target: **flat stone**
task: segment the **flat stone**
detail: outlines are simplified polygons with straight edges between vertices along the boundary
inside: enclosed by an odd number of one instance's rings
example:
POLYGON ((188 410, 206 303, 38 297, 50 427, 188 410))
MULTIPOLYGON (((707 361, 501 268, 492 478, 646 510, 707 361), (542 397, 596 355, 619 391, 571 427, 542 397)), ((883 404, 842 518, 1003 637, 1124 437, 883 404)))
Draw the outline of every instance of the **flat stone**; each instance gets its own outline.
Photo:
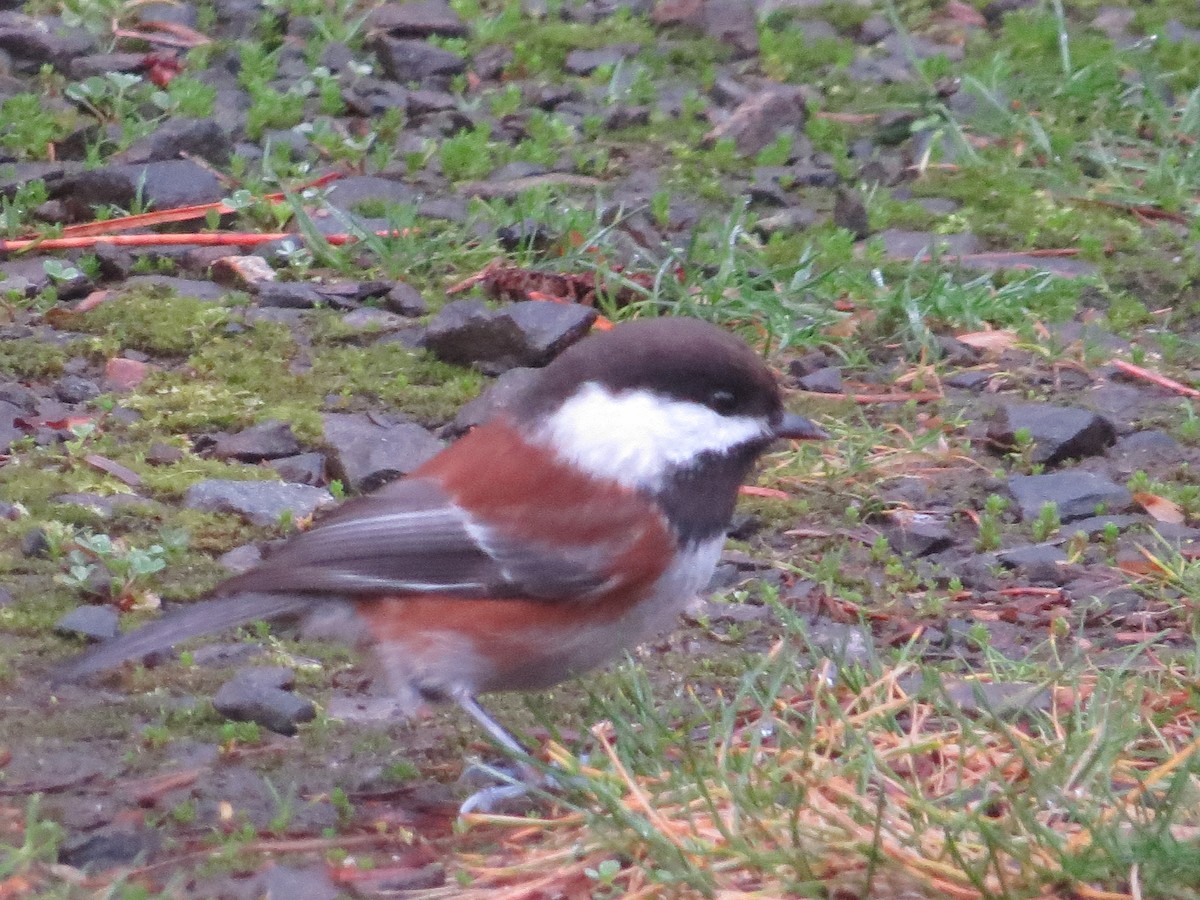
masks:
POLYGON ((796 379, 797 386, 804 390, 821 393, 839 394, 844 392, 840 369, 831 366, 820 369, 810 374, 802 376, 796 379))
POLYGON ((295 455, 300 452, 301 447, 288 422, 271 420, 251 427, 237 433, 218 437, 212 449, 212 455, 218 459, 255 462, 295 455))
POLYGON ((249 481, 218 479, 207 479, 191 486, 186 492, 183 503, 186 508, 212 512, 237 514, 252 524, 260 526, 277 526, 284 515, 289 514, 296 520, 307 519, 319 509, 334 502, 334 498, 327 490, 307 485, 270 481, 249 481))
POLYGON ((754 95, 734 109, 727 119, 715 126, 705 137, 705 144, 710 145, 721 139, 732 139, 739 153, 745 156, 752 156, 771 144, 783 133, 802 133, 807 114, 803 92, 794 88, 773 88, 754 95))
POLYGON ((808 643, 815 649, 829 656, 841 664, 861 664, 870 661, 875 655, 875 649, 870 632, 862 627, 829 621, 820 621, 807 626, 805 633, 808 643))
POLYGON ((1011 448, 1015 445, 1017 432, 1027 431, 1033 442, 1032 462, 1053 466, 1068 459, 1100 455, 1117 440, 1113 424, 1107 419, 1091 410, 1045 403, 1006 403, 997 409, 988 428, 988 438, 1001 447, 1011 448))
POLYGON ((1025 568, 1046 563, 1056 564, 1068 562, 1068 556, 1057 543, 1040 543, 997 552, 996 556, 1001 563, 1012 568, 1025 568))
POLYGON ((323 298, 312 286, 301 282, 286 282, 270 281, 259 283, 256 287, 256 297, 259 307, 293 309, 309 309, 322 304, 323 298))
POLYGON ((417 0, 417 2, 387 3, 372 10, 368 18, 371 28, 385 31, 396 38, 426 38, 431 36, 464 37, 469 33, 467 26, 456 12, 442 0, 417 0))
MULTIPOLYGON (((185 155, 202 158, 215 165, 227 165, 233 153, 233 143, 227 130, 213 119, 180 117, 169 119, 159 125, 152 134, 136 142, 121 154, 121 159, 130 163, 139 163, 177 159, 185 155)), ((141 60, 145 55, 137 54, 141 60)))
POLYGON ((334 900, 343 895, 341 890, 333 881, 324 865, 311 866, 301 869, 277 863, 267 869, 262 879, 265 900, 334 900))
POLYGON ((118 633, 119 613, 111 606, 85 605, 70 611, 60 618, 53 628, 57 634, 69 636, 81 636, 93 641, 101 641, 115 637, 118 633))
POLYGON ((384 303, 388 310, 399 315, 413 318, 423 316, 428 313, 428 304, 418 290, 403 282, 397 282, 385 296, 384 303))
POLYGON ((910 231, 899 229, 886 229, 878 234, 878 238, 882 241, 886 255, 893 259, 910 260, 937 253, 944 257, 959 257, 980 252, 982 244, 975 235, 967 233, 944 235, 930 232, 910 231))
POLYGON ((179 296, 208 301, 217 301, 223 299, 229 291, 215 282, 162 275, 137 275, 129 278, 117 290, 123 293, 141 288, 154 287, 172 291, 179 296))
POLYGON ((310 452, 271 460, 267 464, 270 468, 274 469, 285 482, 314 485, 322 485, 325 481, 326 458, 324 454, 316 452, 310 452))
POLYGON ((1098 507, 1104 507, 1106 512, 1122 513, 1132 505, 1132 498, 1129 491, 1102 475, 1073 469, 1049 474, 1010 476, 1006 485, 1018 503, 1023 521, 1035 520, 1046 502, 1055 503, 1060 521, 1067 522, 1096 515, 1098 507))
POLYGON ((989 682, 971 679, 950 681, 944 687, 945 697, 966 713, 986 712, 1005 718, 1010 718, 1034 712, 1043 712, 1051 708, 1052 698, 1049 689, 1039 683, 1007 682, 989 682))
POLYGON ((447 304, 429 324, 425 342, 429 350, 445 361, 462 365, 471 365, 487 374, 497 374, 518 366, 543 366, 568 346, 586 335, 597 315, 594 309, 573 304, 561 304, 548 301, 526 301, 512 304, 499 311, 490 310, 481 301, 463 300, 447 304))
POLYGON ((324 415, 324 443, 327 449, 330 474, 341 481, 346 488, 358 493, 367 492, 397 477, 410 473, 441 450, 444 444, 419 425, 409 422, 390 424, 379 421, 366 414, 329 413, 324 415))
POLYGON ((504 372, 477 397, 462 406, 452 423, 447 427, 446 432, 451 436, 460 435, 483 423, 521 397, 539 378, 539 369, 527 367, 517 367, 504 372))
POLYGON ((133 390, 141 383, 153 369, 148 363, 123 357, 113 357, 106 362, 104 376, 106 385, 111 391, 122 392, 133 390))
POLYGON ((114 826, 95 832, 68 838, 59 849, 58 860, 61 864, 87 871, 101 871, 146 860, 160 845, 162 838, 152 830, 131 830, 127 828, 114 826))
POLYGON ((341 319, 341 323, 345 328, 367 334, 391 332, 410 327, 410 323, 404 318, 390 311, 366 307, 347 312, 341 319))
POLYGON ((312 702, 289 691, 270 683, 258 680, 242 671, 230 681, 224 684, 213 697, 213 707, 220 713, 231 720, 253 722, 273 732, 286 735, 296 734, 300 723, 311 721, 316 716, 316 709, 312 702))
POLYGON ((262 551, 257 544, 246 544, 234 548, 221 555, 217 561, 225 569, 235 574, 240 574, 249 570, 259 564, 263 559, 262 551))
POLYGON ((422 40, 399 39, 380 34, 368 42, 371 50, 375 53, 386 76, 393 81, 403 84, 418 82, 430 77, 439 76, 448 77, 466 72, 467 61, 457 54, 434 46, 422 40))
POLYGON ((640 48, 637 44, 621 44, 592 50, 573 50, 567 55, 564 65, 564 70, 573 75, 586 76, 591 74, 603 66, 615 66, 626 59, 635 55, 639 52, 640 48))
POLYGON ((139 195, 143 202, 158 210, 219 201, 226 195, 226 189, 210 170, 190 160, 179 159, 157 161, 144 164, 111 165, 72 176, 55 183, 51 189, 51 197, 68 203, 76 220, 91 217, 93 207, 105 205, 130 206, 139 195))
POLYGON ((1151 521, 1147 516, 1139 515, 1105 515, 1083 518, 1072 522, 1069 527, 1063 528, 1063 533, 1068 536, 1081 532, 1089 537, 1105 532, 1110 526, 1122 531, 1137 525, 1145 524, 1151 521))
POLYGON ((942 520, 923 514, 909 514, 904 520, 889 528, 886 533, 890 545, 895 552, 915 557, 922 557, 949 549, 954 543, 953 534, 942 520))

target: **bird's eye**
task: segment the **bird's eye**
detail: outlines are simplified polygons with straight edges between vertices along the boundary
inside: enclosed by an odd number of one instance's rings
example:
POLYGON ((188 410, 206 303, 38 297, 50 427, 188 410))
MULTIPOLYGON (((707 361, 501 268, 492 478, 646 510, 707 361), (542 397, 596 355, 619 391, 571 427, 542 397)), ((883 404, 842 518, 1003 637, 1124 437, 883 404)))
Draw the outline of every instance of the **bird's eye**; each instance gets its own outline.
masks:
POLYGON ((719 389, 712 392, 709 397, 709 405, 715 410, 720 413, 725 414, 733 412, 737 405, 737 398, 732 392, 725 390, 719 389))

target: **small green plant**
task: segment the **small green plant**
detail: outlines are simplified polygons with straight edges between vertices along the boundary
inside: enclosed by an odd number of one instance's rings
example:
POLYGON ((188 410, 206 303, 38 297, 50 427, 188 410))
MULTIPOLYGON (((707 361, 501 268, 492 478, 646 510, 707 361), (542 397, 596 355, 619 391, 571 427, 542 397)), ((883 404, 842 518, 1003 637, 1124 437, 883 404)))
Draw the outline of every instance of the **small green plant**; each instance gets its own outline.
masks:
POLYGON ((229 721, 222 724, 220 731, 220 741, 223 750, 229 751, 239 745, 251 745, 260 743, 262 736, 260 726, 254 722, 229 721))
POLYGON ((60 582, 78 589, 85 589, 94 584, 97 574, 104 573, 112 597, 119 598, 135 596, 145 590, 143 584, 153 575, 163 570, 171 559, 177 558, 187 548, 188 540, 187 532, 171 529, 163 529, 160 542, 145 548, 132 547, 121 539, 84 529, 76 532, 69 539, 70 548, 66 554, 67 572, 59 577, 60 582))
POLYGON ((1044 542, 1058 532, 1061 527, 1061 521, 1056 503, 1047 500, 1042 506, 1038 515, 1031 525, 1032 538, 1038 542, 1044 542))
POLYGON ((981 552, 986 552, 997 549, 1001 545, 1002 527, 1001 518, 1007 510, 1009 502, 1006 498, 996 494, 991 494, 985 499, 984 509, 979 517, 976 549, 981 552))
POLYGON ((616 882, 617 876, 621 873, 622 867, 619 860, 610 858, 602 861, 594 867, 585 867, 584 872, 585 876, 596 883, 596 887, 592 894, 592 898, 608 898, 620 896, 624 891, 616 882))
POLYGON ((484 123, 475 128, 463 130, 443 141, 438 151, 438 158, 445 176, 453 181, 459 181, 482 177, 493 170, 495 163, 489 129, 484 123))
POLYGON ((38 793, 31 796, 26 805, 24 822, 19 845, 13 846, 0 840, 0 878, 5 879, 22 874, 38 864, 53 864, 57 862, 59 848, 65 836, 62 826, 41 816, 41 805, 42 795, 38 793))
POLYGON ((330 802, 334 809, 337 815, 339 823, 344 825, 352 820, 354 816, 354 807, 345 790, 340 787, 334 787, 330 793, 330 802))
POLYGON ((23 159, 45 159, 49 157, 53 143, 66 136, 69 131, 66 118, 60 113, 54 112, 45 106, 41 97, 31 92, 14 95, 0 102, 0 121, 5 124, 0 130, 0 147, 23 159))

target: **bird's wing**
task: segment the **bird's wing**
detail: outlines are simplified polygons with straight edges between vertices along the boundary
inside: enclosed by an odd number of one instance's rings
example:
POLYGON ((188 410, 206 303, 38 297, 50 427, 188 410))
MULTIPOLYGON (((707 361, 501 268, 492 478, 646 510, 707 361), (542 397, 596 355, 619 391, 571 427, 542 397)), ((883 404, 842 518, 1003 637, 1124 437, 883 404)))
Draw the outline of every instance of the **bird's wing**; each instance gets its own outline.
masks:
POLYGON ((460 597, 513 597, 554 600, 581 599, 613 585, 613 562, 647 536, 629 528, 630 510, 615 509, 611 502, 549 512, 555 518, 582 518, 593 525, 620 515, 619 527, 608 531, 610 540, 591 539, 572 545, 549 541, 521 526, 532 517, 543 518, 542 511, 503 508, 495 520, 485 524, 465 511, 430 479, 414 477, 394 482, 368 496, 351 501, 307 531, 292 538, 257 567, 218 586, 216 594, 300 592, 343 595, 442 594, 460 597))
POLYGON ((72 681, 112 667, 127 659, 140 658, 165 649, 188 639, 260 620, 269 620, 303 613, 313 604, 313 596, 293 594, 249 594, 194 603, 135 630, 106 641, 53 671, 49 677, 52 685, 72 681))

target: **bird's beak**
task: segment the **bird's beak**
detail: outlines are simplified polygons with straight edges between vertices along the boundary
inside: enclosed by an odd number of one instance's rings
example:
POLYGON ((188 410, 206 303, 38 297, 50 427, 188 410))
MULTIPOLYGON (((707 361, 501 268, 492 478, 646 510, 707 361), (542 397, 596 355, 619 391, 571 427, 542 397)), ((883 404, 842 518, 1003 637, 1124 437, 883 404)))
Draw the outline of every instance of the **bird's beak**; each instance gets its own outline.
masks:
POLYGON ((829 434, 808 419, 801 416, 785 412, 780 420, 774 427, 774 437, 778 439, 807 440, 824 440, 829 438, 829 434))

